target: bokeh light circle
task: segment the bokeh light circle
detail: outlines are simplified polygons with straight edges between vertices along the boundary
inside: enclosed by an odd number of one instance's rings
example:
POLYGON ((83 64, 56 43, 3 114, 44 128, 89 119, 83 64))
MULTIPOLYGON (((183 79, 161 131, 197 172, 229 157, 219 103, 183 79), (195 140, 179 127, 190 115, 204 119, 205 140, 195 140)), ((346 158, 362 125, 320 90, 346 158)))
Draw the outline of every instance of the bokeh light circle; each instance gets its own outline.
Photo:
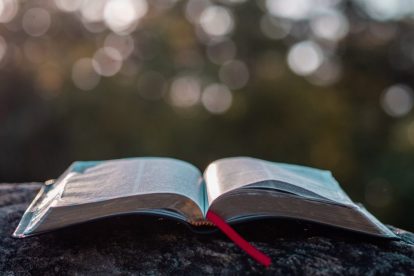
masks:
POLYGON ((105 47, 98 49, 95 53, 93 57, 92 63, 93 67, 98 74, 102 76, 109 77, 114 75, 118 73, 121 68, 122 64, 122 56, 116 49, 109 47, 105 47))
POLYGON ((22 26, 26 33, 30 35, 35 37, 44 35, 48 30, 51 24, 51 18, 50 13, 46 10, 42 8, 32 8, 28 10, 27 10, 23 16, 22 22, 22 26))
POLYGON ((233 30, 234 24, 234 18, 230 10, 224 7, 220 6, 208 6, 201 14, 200 19, 200 23, 202 28, 208 35, 215 36, 223 36, 229 34, 233 30))
POLYGON ((234 60, 227 62, 220 68, 219 73, 220 80, 225 84, 231 89, 239 89, 244 87, 248 83, 250 74, 247 65, 243 62, 239 60, 234 60))
POLYGON ((319 45, 311 41, 304 41, 296 44, 291 47, 288 53, 288 57, 287 58, 289 67, 292 71, 298 75, 304 76, 308 76, 314 72, 320 67, 323 62, 324 58, 323 53, 319 45))
POLYGON ((381 98, 381 104, 385 112, 389 115, 395 117, 400 117, 405 115, 409 113, 413 107, 414 95, 413 90, 409 86, 401 84, 398 84, 391 86, 384 91, 381 98))
POLYGON ((94 89, 99 83, 100 81, 100 77, 95 71, 92 63, 92 59, 88 58, 82 58, 78 60, 77 60, 73 66, 72 69, 72 80, 76 87, 77 87, 82 90, 86 91, 94 89))
POLYGON ((232 103, 233 97, 231 92, 225 85, 221 84, 213 83, 215 84, 211 84, 204 89, 202 95, 202 102, 204 107, 210 112, 214 114, 220 114, 226 112, 230 108, 232 103))
POLYGON ((131 32, 137 21, 141 18, 147 13, 148 9, 148 5, 146 0, 109 0, 105 5, 103 17, 106 24, 111 30, 118 33, 122 33, 127 31, 131 32))
POLYGON ((185 76, 174 79, 171 85, 170 92, 170 101, 172 105, 179 107, 189 107, 193 106, 198 103, 201 93, 201 87, 200 82, 197 78, 189 76, 185 76))
POLYGON ((19 5, 17 0, 0 0, 0 23, 7 23, 13 20, 17 14, 18 13, 19 5))

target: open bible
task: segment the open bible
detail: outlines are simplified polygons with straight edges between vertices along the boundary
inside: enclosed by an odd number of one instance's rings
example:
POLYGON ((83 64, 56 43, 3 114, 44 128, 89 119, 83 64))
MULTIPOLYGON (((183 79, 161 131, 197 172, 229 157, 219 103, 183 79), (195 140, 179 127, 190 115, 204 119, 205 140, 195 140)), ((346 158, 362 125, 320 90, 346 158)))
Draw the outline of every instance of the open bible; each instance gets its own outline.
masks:
POLYGON ((211 210, 229 224, 262 218, 278 217, 300 219, 325 224, 381 237, 396 237, 392 232, 361 206, 354 203, 341 188, 330 172, 302 166, 271 162, 248 157, 237 157, 221 159, 211 163, 202 174, 195 166, 186 162, 169 158, 133 158, 103 161, 74 162, 56 181, 47 181, 23 216, 13 236, 21 238, 109 216, 133 213, 152 214, 176 219, 195 227, 212 224, 205 215, 211 210))

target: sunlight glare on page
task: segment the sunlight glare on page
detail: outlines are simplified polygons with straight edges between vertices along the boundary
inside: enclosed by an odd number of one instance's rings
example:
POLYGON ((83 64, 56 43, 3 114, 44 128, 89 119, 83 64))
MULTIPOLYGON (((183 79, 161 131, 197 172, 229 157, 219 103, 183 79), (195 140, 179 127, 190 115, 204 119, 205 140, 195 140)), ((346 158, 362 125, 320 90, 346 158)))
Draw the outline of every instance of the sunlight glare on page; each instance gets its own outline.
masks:
POLYGON ((209 202, 210 202, 219 196, 221 192, 219 183, 217 166, 216 164, 212 164, 207 168, 205 176, 206 183, 208 183, 207 193, 209 202))

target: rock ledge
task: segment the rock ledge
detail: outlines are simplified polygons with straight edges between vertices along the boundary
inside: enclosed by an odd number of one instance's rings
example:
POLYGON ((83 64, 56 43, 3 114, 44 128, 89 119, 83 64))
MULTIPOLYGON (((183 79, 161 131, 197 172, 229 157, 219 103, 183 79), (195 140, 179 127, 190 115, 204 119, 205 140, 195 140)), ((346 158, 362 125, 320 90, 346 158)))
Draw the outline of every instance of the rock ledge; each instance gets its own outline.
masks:
POLYGON ((414 274, 414 234, 390 226, 391 229, 401 237, 401 241, 391 241, 372 238, 319 225, 289 220, 270 220, 239 225, 237 229, 244 237, 270 256, 274 262, 268 270, 257 264, 220 233, 205 235, 195 234, 182 224, 163 219, 139 216, 126 216, 107 219, 72 227, 51 233, 24 239, 13 239, 11 235, 23 213, 39 189, 40 183, 29 184, 0 184, 0 275, 22 275, 37 274, 44 275, 60 273, 69 274, 157 274, 193 274, 242 273, 344 275, 379 274, 383 275, 400 274, 414 274))

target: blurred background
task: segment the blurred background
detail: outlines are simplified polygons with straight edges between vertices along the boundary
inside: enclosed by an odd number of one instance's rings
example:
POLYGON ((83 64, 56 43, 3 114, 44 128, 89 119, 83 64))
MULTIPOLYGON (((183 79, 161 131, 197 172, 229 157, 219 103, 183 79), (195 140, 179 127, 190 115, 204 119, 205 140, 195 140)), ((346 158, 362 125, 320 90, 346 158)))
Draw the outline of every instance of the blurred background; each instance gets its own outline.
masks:
POLYGON ((203 170, 209 162, 222 157, 245 155, 275 161, 300 164, 331 170, 342 186, 355 201, 361 202, 383 222, 414 231, 414 217, 409 215, 414 208, 414 21, 414 0, 408 0, 288 0, 267 0, 255 1, 233 0, 212 1, 204 0, 36 0, 30 1, 0 0, 0 182, 19 182, 42 181, 59 176, 73 160, 98 160, 138 156, 170 156, 191 162, 203 170))

